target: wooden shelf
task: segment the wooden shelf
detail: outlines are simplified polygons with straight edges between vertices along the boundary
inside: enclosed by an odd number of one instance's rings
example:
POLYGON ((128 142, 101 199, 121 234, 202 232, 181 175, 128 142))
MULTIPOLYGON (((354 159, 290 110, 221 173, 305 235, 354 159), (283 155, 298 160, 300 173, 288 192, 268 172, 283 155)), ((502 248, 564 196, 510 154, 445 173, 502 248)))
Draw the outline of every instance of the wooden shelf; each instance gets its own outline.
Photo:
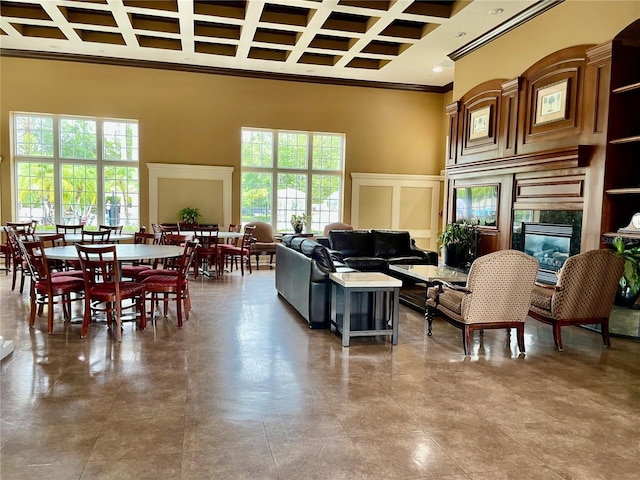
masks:
POLYGON ((615 139, 610 141, 609 143, 612 144, 620 144, 629 143, 640 142, 640 135, 636 135, 636 136, 627 137, 615 139))
POLYGON ((635 90, 640 89, 640 82, 637 82, 637 83, 626 85, 612 90, 612 93, 616 94, 623 93, 635 90))
POLYGON ((636 194, 640 194, 640 187, 631 187, 627 188, 621 188, 609 189, 605 191, 607 194, 612 195, 621 195, 636 194))

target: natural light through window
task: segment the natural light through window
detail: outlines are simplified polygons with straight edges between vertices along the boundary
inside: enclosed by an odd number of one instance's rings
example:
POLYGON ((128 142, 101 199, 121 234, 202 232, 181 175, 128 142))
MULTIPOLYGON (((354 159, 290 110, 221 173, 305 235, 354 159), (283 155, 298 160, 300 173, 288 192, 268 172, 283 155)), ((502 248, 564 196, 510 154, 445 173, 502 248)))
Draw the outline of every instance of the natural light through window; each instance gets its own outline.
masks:
POLYGON ((341 220, 343 166, 345 150, 345 134, 289 131, 248 128, 242 128, 242 137, 241 214, 243 223, 259 220, 272 224, 278 232, 292 232, 291 215, 306 215, 311 219, 305 228, 307 232, 321 232, 326 224, 341 220))
POLYGON ((43 230, 54 229, 56 224, 83 224, 89 229, 96 229, 100 224, 113 225, 123 225, 125 230, 137 230, 139 226, 139 171, 138 162, 139 150, 138 121, 131 120, 104 119, 28 113, 14 113, 12 117, 14 126, 13 155, 15 164, 17 221, 38 220, 38 228, 43 230))

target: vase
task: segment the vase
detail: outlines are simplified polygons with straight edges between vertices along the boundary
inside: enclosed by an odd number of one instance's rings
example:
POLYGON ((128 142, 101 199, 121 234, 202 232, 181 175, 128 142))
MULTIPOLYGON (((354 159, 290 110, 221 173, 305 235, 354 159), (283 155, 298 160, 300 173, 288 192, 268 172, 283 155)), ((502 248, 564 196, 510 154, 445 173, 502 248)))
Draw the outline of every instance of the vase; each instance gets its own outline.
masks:
POLYGON ((294 226, 294 232, 297 234, 301 234, 302 232, 302 226, 294 226))
POLYGON ((448 266, 455 268, 462 268, 466 265, 468 254, 468 249, 465 245, 459 244, 452 244, 444 246, 444 263, 448 266))
POLYGON ((635 303, 640 293, 640 291, 633 291, 628 285, 624 288, 619 286, 615 296, 614 305, 619 306, 628 307, 632 307, 635 303))

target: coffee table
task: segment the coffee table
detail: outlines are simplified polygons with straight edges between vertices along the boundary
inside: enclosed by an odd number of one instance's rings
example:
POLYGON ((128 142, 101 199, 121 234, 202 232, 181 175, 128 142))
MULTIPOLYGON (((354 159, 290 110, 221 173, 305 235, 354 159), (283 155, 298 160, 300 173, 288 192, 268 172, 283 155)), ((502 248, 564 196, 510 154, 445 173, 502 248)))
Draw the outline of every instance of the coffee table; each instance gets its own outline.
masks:
MULTIPOLYGON (((389 269, 399 275, 410 279, 417 282, 426 284, 423 298, 420 299, 421 305, 428 323, 428 336, 432 336, 432 318, 429 318, 426 306, 427 292, 428 288, 432 286, 435 280, 439 280, 455 284, 464 284, 467 280, 467 273, 461 270, 452 268, 445 265, 390 265, 389 269)), ((415 306, 415 299, 405 299, 413 306, 415 306)))
MULTIPOLYGON (((328 276, 332 282, 331 311, 331 330, 337 329, 342 335, 342 347, 348 347, 351 337, 365 336, 390 335, 394 345, 398 343, 398 326, 399 290, 402 285, 402 281, 379 272, 344 272, 340 273, 332 273, 328 276), (358 292, 371 292, 375 295, 382 293, 384 306, 388 300, 391 304, 389 319, 377 316, 374 309, 373 329, 352 329, 351 320, 351 295, 358 292), (344 293, 344 299, 342 317, 342 321, 340 322, 337 304, 337 295, 340 288, 344 293)), ((385 313, 383 308, 381 313, 385 313)))

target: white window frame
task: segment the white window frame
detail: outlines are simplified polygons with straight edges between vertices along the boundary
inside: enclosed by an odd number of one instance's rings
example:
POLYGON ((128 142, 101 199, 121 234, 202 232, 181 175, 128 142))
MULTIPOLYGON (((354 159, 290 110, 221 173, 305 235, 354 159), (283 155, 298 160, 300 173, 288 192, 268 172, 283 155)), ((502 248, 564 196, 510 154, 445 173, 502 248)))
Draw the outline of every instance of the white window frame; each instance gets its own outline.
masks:
POLYGON ((59 224, 65 223, 62 208, 62 165, 68 164, 90 165, 96 167, 97 198, 96 226, 107 223, 107 216, 105 200, 109 192, 104 192, 104 167, 125 167, 138 169, 138 190, 137 221, 129 225, 129 228, 139 229, 140 221, 140 172, 139 157, 140 153, 139 126, 138 120, 107 117, 91 117, 67 114, 56 114, 16 111, 10 113, 11 127, 11 151, 13 167, 13 187, 14 219, 18 216, 17 208, 19 204, 18 175, 19 164, 30 163, 54 163, 54 206, 55 216, 54 223, 59 224), (18 155, 15 122, 18 116, 46 117, 53 119, 53 156, 32 156, 18 155), (96 121, 96 159, 83 159, 67 158, 62 156, 60 127, 61 119, 96 121), (104 160, 103 124, 106 122, 135 123, 138 127, 138 160, 104 160))
MULTIPOLYGON (((334 176, 339 178, 340 184, 339 190, 340 196, 338 209, 339 213, 338 219, 332 221, 342 221, 344 194, 344 177, 346 146, 346 135, 342 133, 259 128, 249 127, 241 127, 241 136, 245 131, 268 132, 273 135, 272 156, 273 161, 271 167, 261 167, 245 166, 241 157, 241 180, 245 172, 253 172, 271 175, 271 225, 275 231, 284 231, 278 228, 278 174, 305 175, 307 179, 306 211, 304 213, 311 218, 311 224, 314 223, 312 208, 313 193, 312 188, 314 176, 334 176), (280 134, 304 134, 308 137, 307 158, 307 168, 288 168, 278 167, 278 138, 280 134), (339 170, 327 170, 313 169, 313 139, 315 135, 341 136, 341 154, 339 170)), ((318 233, 322 231, 322 226, 312 229, 311 225, 307 225, 306 230, 309 232, 318 233)), ((293 229, 289 226, 284 230, 289 232, 293 229)), ((241 200, 243 192, 242 180, 241 182, 241 200)))

